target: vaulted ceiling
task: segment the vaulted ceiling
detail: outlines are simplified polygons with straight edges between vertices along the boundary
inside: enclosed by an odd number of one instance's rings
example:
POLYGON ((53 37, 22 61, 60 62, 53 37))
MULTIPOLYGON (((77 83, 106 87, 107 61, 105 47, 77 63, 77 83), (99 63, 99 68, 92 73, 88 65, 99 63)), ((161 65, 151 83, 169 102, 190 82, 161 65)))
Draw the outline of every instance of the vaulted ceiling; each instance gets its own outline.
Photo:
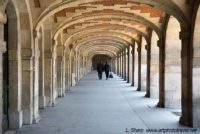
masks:
POLYGON ((38 28, 43 24, 50 24, 54 39, 57 40, 60 36, 62 41, 66 47, 73 45, 73 48, 77 51, 83 51, 89 55, 92 56, 96 54, 105 54, 109 55, 113 57, 123 49, 134 42, 140 42, 142 36, 148 43, 150 31, 154 30, 160 38, 162 33, 163 28, 162 27, 165 22, 166 15, 172 15, 177 18, 182 26, 187 26, 190 22, 190 12, 188 12, 192 4, 192 0, 31 0, 31 9, 33 14, 33 18, 36 28, 38 28))

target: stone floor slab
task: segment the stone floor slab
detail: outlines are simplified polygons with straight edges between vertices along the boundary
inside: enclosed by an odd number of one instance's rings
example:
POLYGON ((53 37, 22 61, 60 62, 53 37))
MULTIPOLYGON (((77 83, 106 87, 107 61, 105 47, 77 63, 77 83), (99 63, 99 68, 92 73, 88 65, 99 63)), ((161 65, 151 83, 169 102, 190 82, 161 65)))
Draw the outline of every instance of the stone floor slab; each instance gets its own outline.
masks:
MULTIPOLYGON (((124 81, 115 75, 113 79, 106 80, 104 77, 103 80, 98 80, 96 72, 91 72, 78 83, 75 87, 71 88, 71 91, 66 94, 65 98, 58 98, 56 107, 50 107, 46 108, 40 112, 42 118, 40 122, 36 124, 29 126, 24 126, 16 132, 19 134, 115 134, 142 133, 153 134, 157 134, 159 132, 145 132, 149 129, 157 129, 156 131, 160 129, 189 129, 178 124, 179 116, 173 114, 171 109, 163 109, 155 107, 157 100, 143 97, 145 93, 143 92, 137 92, 136 88, 132 87, 124 81)), ((196 134, 200 134, 199 130, 196 134)))

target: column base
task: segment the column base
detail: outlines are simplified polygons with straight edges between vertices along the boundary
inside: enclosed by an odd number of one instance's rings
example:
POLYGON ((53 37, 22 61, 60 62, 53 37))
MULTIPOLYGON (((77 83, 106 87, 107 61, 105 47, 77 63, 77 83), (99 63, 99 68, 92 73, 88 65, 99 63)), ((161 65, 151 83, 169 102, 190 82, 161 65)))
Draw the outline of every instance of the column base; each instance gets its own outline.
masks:
POLYGON ((65 90, 62 94, 62 97, 65 97, 66 95, 65 90))
POLYGON ((131 86, 134 86, 136 84, 132 83, 131 86))
POLYGON ((141 91, 141 87, 140 89, 138 86, 137 91, 141 91))
POLYGON ((163 102, 158 102, 157 107, 162 108, 164 108, 165 107, 163 102))
POLYGON ((52 107, 54 107, 58 104, 55 99, 52 104, 52 107))
POLYGON ((45 106, 50 107, 52 106, 52 99, 49 97, 44 97, 46 98, 45 101, 45 106))
POLYGON ((45 96, 40 96, 39 99, 39 107, 40 109, 44 109, 45 107, 45 100, 46 102, 45 96))
POLYGON ((28 125, 32 124, 33 120, 33 114, 32 110, 33 112, 32 108, 28 109, 24 109, 23 112, 23 123, 24 125, 28 125))
POLYGON ((41 119, 40 115, 38 113, 36 117, 34 117, 33 122, 35 124, 39 123, 39 122, 41 119))
POLYGON ((58 93, 58 97, 62 97, 62 89, 60 88, 57 89, 58 93))
POLYGON ((182 125, 186 126, 193 127, 193 123, 189 121, 189 119, 184 117, 183 115, 182 115, 179 120, 179 123, 182 125))
POLYGON ((23 111, 15 112, 9 111, 9 129, 14 130, 14 129, 18 129, 22 127, 23 119, 23 111))
POLYGON ((147 98, 150 98, 150 94, 146 93, 148 94, 145 94, 146 99, 147 98))

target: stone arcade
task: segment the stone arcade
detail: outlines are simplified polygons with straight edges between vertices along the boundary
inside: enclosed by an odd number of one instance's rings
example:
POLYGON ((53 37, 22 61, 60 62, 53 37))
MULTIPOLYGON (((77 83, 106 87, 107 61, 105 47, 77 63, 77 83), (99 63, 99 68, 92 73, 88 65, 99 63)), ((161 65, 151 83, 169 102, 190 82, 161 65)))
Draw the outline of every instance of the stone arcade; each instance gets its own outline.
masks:
POLYGON ((34 123, 38 123, 40 119, 39 109, 44 109, 48 107, 56 106, 58 97, 64 97, 71 87, 76 85, 82 77, 91 71, 94 57, 105 56, 110 60, 109 63, 112 64, 112 70, 119 76, 136 87, 138 91, 146 91, 146 97, 158 99, 157 107, 166 108, 179 108, 181 112, 180 124, 192 127, 200 127, 200 44, 200 0, 0 0, 0 96, 3 96, 0 101, 0 133, 10 130, 17 129, 25 125, 30 125, 34 123))

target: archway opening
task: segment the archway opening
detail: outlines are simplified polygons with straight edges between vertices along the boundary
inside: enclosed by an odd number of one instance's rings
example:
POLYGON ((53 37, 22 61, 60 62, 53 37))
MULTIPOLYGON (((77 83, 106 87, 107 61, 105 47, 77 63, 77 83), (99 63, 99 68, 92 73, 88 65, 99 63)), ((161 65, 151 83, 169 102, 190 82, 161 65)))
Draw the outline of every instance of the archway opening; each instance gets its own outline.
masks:
POLYGON ((178 116, 182 115, 181 114, 181 41, 179 38, 179 34, 181 30, 180 25, 180 24, 177 20, 177 19, 172 16, 170 16, 166 33, 166 44, 165 48, 166 52, 165 69, 165 107, 174 109, 173 110, 173 114, 174 113, 178 116))
POLYGON ((101 60, 104 65, 106 62, 110 65, 111 65, 111 57, 107 55, 102 54, 98 54, 98 55, 93 56, 92 61, 92 66, 93 70, 96 70, 97 69, 97 65, 101 60))
POLYGON ((199 81, 200 83, 200 61, 199 63, 200 57, 200 52, 199 54, 200 48, 200 6, 199 6, 197 11, 195 23, 193 38, 193 45, 194 49, 193 58, 193 126, 195 127, 199 127, 200 125, 200 119, 199 115, 200 107, 200 95, 199 91, 200 87, 199 81))
POLYGON ((157 34, 153 31, 152 33, 151 42, 151 64, 150 79, 151 83, 150 81, 150 97, 157 100, 158 103, 159 93, 159 49, 157 45, 158 38, 157 34))
POLYGON ((4 26, 4 39, 6 43, 7 50, 6 51, 3 55, 3 124, 2 128, 4 133, 7 129, 16 129, 21 127, 22 125, 22 108, 21 101, 22 97, 21 88, 21 78, 20 67, 21 63, 20 54, 20 47, 18 43, 18 23, 17 14, 14 5, 10 0, 6 8, 7 19, 7 23, 4 26))
POLYGON ((147 73, 147 50, 146 52, 145 46, 147 45, 144 37, 142 38, 141 49, 141 91, 146 91, 146 87, 147 73))

